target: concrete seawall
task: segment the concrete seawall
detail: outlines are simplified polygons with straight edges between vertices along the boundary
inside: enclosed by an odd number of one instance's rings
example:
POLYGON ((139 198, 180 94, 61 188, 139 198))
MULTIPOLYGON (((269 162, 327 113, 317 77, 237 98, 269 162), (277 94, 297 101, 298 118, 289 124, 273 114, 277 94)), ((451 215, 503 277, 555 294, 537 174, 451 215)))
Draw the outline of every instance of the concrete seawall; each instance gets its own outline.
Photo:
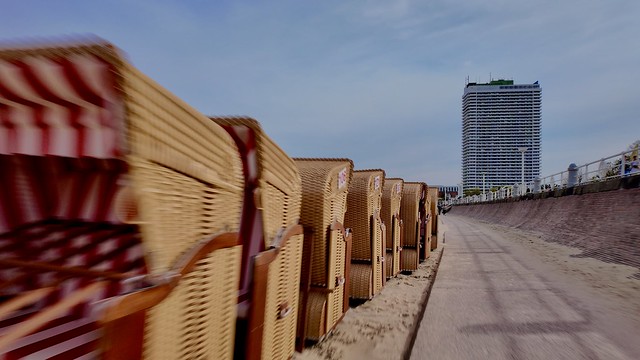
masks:
MULTIPOLYGON (((543 240, 578 248, 584 251, 576 257, 591 257, 604 261, 632 266, 640 269, 640 188, 635 187, 630 189, 621 189, 589 193, 585 191, 571 191, 569 195, 533 199, 533 197, 483 204, 454 206, 451 211, 456 214, 470 217, 489 222, 539 233, 543 240)), ((640 272, 633 276, 640 279, 640 272)))

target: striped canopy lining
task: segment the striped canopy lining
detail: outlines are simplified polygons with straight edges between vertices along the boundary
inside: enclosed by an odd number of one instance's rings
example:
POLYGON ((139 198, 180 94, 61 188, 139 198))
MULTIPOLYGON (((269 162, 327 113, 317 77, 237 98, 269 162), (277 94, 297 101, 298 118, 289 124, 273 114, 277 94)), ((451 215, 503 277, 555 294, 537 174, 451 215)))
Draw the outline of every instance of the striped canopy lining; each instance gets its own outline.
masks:
POLYGON ((115 197, 123 185, 127 170, 127 165, 123 160, 110 159, 104 160, 93 158, 66 158, 50 156, 0 155, 0 234, 28 223, 53 218, 76 220, 118 222, 115 212, 115 197))
MULTIPOLYGON (((66 267, 75 266, 97 270, 127 273, 133 276, 146 273, 140 236, 137 227, 118 223, 115 214, 114 200, 127 171, 126 162, 117 159, 69 158, 54 156, 0 155, 0 247, 0 260, 11 259, 42 262, 66 267)), ((44 359, 58 354, 64 358, 74 358, 84 355, 94 357, 100 337, 100 328, 87 316, 89 308, 85 302, 30 335, 20 339, 5 349, 0 349, 0 359, 22 358, 29 355, 44 359)), ((50 272, 46 273, 0 265, 0 297, 10 297, 25 291, 58 284, 57 290, 36 303, 0 318, 0 337, 17 324, 89 284, 93 280, 85 278, 61 278, 62 274, 50 272)), ((114 282, 86 302, 113 296, 129 290, 120 283, 114 282)))
MULTIPOLYGON (((2 264, 2 260, 18 260, 30 262, 38 262, 67 267, 78 267, 101 271, 110 271, 129 274, 133 276, 144 274, 145 268, 141 241, 137 227, 133 225, 119 225, 102 222, 89 222, 73 220, 56 220, 52 219, 29 224, 13 231, 0 235, 0 295, 15 294, 60 283, 59 294, 53 297, 49 297, 45 304, 67 295, 74 290, 87 284, 93 279, 87 278, 78 278, 66 279, 62 273, 36 271, 2 264)), ((119 283, 114 282, 104 293, 103 298, 119 294, 123 289, 119 283)))
MULTIPOLYGON (((95 270, 116 271, 133 275, 146 273, 140 236, 137 227, 118 223, 114 215, 114 199, 119 189, 119 182, 126 172, 126 164, 118 159, 123 153, 123 103, 115 84, 115 70, 111 64, 90 53, 18 57, 0 51, 0 260, 13 259, 44 262, 61 266, 78 266, 95 270)), ((0 350, 0 359, 37 358, 96 358, 100 333, 98 326, 87 314, 88 307, 83 303, 35 332, 0 350)), ((92 279, 63 277, 58 273, 47 273, 2 265, 0 269, 0 296, 6 298, 24 291, 57 284, 57 290, 36 303, 0 318, 0 337, 17 324, 75 291, 88 285, 92 279)), ((113 296, 129 290, 120 282, 114 282, 95 295, 94 300, 113 296)))
MULTIPOLYGON (((11 331, 14 326, 79 290, 91 284, 96 279, 75 277, 57 272, 45 272, 2 264, 1 260, 11 259, 69 267, 78 267, 100 271, 113 271, 133 276, 145 274, 146 269, 140 235, 136 226, 101 222, 90 222, 74 220, 46 220, 29 224, 0 235, 0 294, 6 296, 49 286, 57 286, 56 290, 33 304, 0 318, 0 338, 11 331)), ((21 358, 30 355, 36 358, 49 358, 53 356, 64 358, 75 358, 85 355, 91 357, 97 355, 101 329, 91 317, 88 303, 131 291, 134 285, 113 281, 90 299, 58 317, 33 333, 0 350, 6 359, 21 358)))
POLYGON ((114 81, 114 69, 109 63, 91 54, 78 54, 62 56, 26 56, 19 59, 6 59, 0 52, 0 154, 53 155, 72 157, 86 156, 100 158, 112 158, 120 155, 122 142, 117 136, 122 133, 122 103, 114 81))

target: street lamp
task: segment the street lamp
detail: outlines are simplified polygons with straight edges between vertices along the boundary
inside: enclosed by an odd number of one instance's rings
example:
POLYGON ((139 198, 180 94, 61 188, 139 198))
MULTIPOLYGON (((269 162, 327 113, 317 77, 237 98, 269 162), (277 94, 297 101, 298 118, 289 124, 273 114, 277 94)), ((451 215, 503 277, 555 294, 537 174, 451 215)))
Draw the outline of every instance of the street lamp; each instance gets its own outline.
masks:
POLYGON ((518 151, 520 151, 522 155, 521 162, 521 180, 522 186, 521 195, 525 195, 525 161, 524 163, 525 157, 525 152, 529 149, 526 147, 518 147, 518 151))
POLYGON ((487 200, 486 199, 485 194, 485 172, 483 172, 482 175, 482 193, 483 201, 487 200))

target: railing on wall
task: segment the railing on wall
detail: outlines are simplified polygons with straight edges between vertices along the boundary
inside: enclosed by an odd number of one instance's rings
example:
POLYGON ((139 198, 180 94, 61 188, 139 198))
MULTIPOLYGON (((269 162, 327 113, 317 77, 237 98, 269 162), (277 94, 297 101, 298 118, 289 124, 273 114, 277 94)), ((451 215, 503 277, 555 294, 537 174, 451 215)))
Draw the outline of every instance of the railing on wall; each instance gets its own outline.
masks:
POLYGON ((494 191, 489 191, 482 194, 447 200, 447 204, 465 204, 482 202, 505 199, 521 196, 531 192, 536 193, 552 191, 569 187, 604 181, 617 178, 640 175, 640 170, 638 167, 638 149, 624 151, 595 161, 578 166, 573 163, 569 165, 568 169, 542 178, 538 178, 528 183, 523 184, 516 184, 509 186, 504 186, 494 191))

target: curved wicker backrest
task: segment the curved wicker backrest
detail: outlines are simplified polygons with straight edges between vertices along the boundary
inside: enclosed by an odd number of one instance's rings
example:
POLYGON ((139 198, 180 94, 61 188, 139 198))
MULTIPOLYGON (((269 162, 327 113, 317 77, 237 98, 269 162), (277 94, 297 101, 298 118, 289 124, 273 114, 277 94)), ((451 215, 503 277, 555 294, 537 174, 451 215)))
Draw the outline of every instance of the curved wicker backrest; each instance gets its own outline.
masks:
POLYGON ((429 195, 429 190, 428 186, 424 183, 424 195, 421 201, 420 215, 421 219, 421 226, 420 233, 421 241, 420 256, 420 260, 423 261, 427 259, 430 255, 431 247, 431 202, 431 198, 429 195))
POLYGON ((420 200, 422 196, 422 185, 418 183, 406 182, 404 184, 401 203, 401 218, 403 221, 404 234, 402 247, 417 247, 419 238, 418 228, 417 225, 419 221, 419 210, 420 200))
POLYGON ((414 182, 405 182, 401 204, 401 218, 403 221, 403 242, 401 256, 401 270, 408 271, 416 270, 418 266, 420 257, 420 235, 424 213, 420 213, 424 206, 425 192, 426 184, 414 182))
POLYGON ((332 287, 333 276, 329 275, 326 271, 334 271, 327 266, 330 260, 336 261, 336 268, 343 268, 345 259, 327 259, 327 244, 325 235, 334 221, 344 223, 347 196, 350 183, 352 179, 353 163, 350 159, 312 159, 294 158, 302 179, 302 205, 300 223, 307 228, 313 229, 315 235, 314 240, 313 257, 311 261, 311 284, 332 287))
POLYGON ((300 349, 306 339, 318 340, 337 324, 343 316, 348 305, 345 300, 348 294, 345 290, 349 288, 346 271, 349 264, 350 244, 346 238, 343 227, 348 189, 352 178, 353 162, 348 159, 294 159, 299 170, 302 180, 302 198, 301 223, 314 239, 309 246, 305 246, 303 259, 309 259, 308 269, 302 271, 301 281, 305 284, 301 300, 301 310, 299 328, 300 349))
POLYGON ((384 176, 384 170, 355 170, 350 186, 347 201, 347 211, 345 215, 345 226, 351 228, 353 232, 352 259, 358 259, 371 260, 372 256, 371 239, 375 232, 379 232, 379 229, 372 229, 371 223, 372 217, 378 213, 381 209, 382 195, 382 190, 385 181, 384 176))
POLYGON ((387 254, 386 259, 386 277, 396 276, 400 269, 399 264, 401 231, 400 222, 400 208, 402 197, 402 193, 404 185, 404 180, 397 178, 387 178, 383 187, 382 200, 382 220, 386 226, 386 243, 385 245, 387 254))
MULTIPOLYGON (((123 160, 127 169, 118 178, 111 207, 119 221, 135 224, 140 231, 147 271, 153 274, 164 274, 181 255, 204 238, 225 230, 233 231, 238 229, 243 193, 242 167, 235 143, 225 131, 126 62, 115 47, 103 41, 95 43, 0 51, 0 59, 31 72, 30 84, 36 89, 26 104, 39 109, 46 108, 41 137, 20 144, 20 136, 13 142, 0 141, 5 145, 0 152, 52 157, 81 158, 83 162, 123 160), (43 144, 40 149, 30 144, 43 144), (42 99, 34 99, 36 92, 42 99), (68 112, 59 112, 66 107, 68 112)), ((240 246, 214 252, 201 261, 167 299, 147 312, 144 345, 145 357, 155 359, 173 359, 203 357, 230 358, 232 354, 235 312, 235 290, 239 272, 240 246)), ((18 132, 28 131, 29 124, 13 124, 18 132)), ((0 100, 3 106, 12 105, 12 100, 0 100)), ((92 199, 80 199, 90 204, 92 199)))
POLYGON ((240 291, 252 281, 254 292, 251 296, 251 306, 264 307, 264 311, 250 311, 251 316, 264 316, 260 319, 248 319, 251 329, 254 325, 261 330, 255 331, 249 329, 246 333, 239 333, 236 341, 245 342, 237 344, 236 351, 246 351, 242 357, 249 359, 289 359, 295 350, 295 343, 302 250, 302 235, 291 238, 288 243, 282 245, 275 260, 268 266, 264 284, 256 284, 261 274, 250 275, 251 270, 265 272, 264 268, 250 268, 260 252, 273 246, 281 246, 275 242, 283 230, 299 223, 301 199, 301 181, 296 165, 272 139, 266 135, 256 120, 244 117, 211 117, 215 122, 223 126, 234 138, 242 154, 248 194, 243 212, 241 235, 245 244, 243 251, 243 273, 240 291), (280 306, 288 307, 290 314, 285 318, 278 317, 280 306), (266 293, 265 299, 257 299, 258 287, 262 287, 266 293), (253 340, 253 336, 260 336, 260 340, 253 340), (256 233, 261 229, 262 233, 257 238, 256 233), (263 244, 253 244, 258 240, 263 244))
MULTIPOLYGON (((221 231, 238 229, 243 195, 243 182, 241 162, 235 144, 226 131, 123 61, 117 68, 121 76, 120 81, 125 99, 130 153, 127 157, 132 167, 133 188, 140 201, 139 213, 141 230, 150 256, 152 272, 165 270, 186 247, 206 235, 221 231)), ((226 358, 231 356, 233 349, 235 310, 235 291, 226 289, 235 289, 239 272, 240 248, 213 253, 207 260, 201 262, 193 275, 166 300, 149 311, 145 336, 145 357, 152 359, 173 359, 203 356, 226 358)))
POLYGON ((350 185, 347 200, 347 211, 345 217, 345 226, 353 230, 353 241, 351 257, 352 264, 351 271, 350 296, 354 298, 369 299, 381 289, 383 282, 383 246, 382 241, 383 237, 380 218, 382 191, 384 184, 384 170, 356 170, 350 185))
POLYGON ((438 213, 437 209, 438 195, 439 191, 437 187, 429 187, 428 191, 428 195, 431 201, 430 212, 430 224, 429 234, 431 237, 431 250, 437 249, 438 244, 437 234, 438 232, 438 213))
POLYGON ((245 128, 254 132, 256 145, 255 153, 247 156, 255 156, 257 167, 254 172, 251 168, 248 181, 253 181, 253 178, 257 179, 260 190, 256 200, 263 213, 263 220, 265 247, 269 247, 282 227, 298 224, 300 218, 301 196, 301 182, 299 173, 295 163, 270 137, 265 134, 258 121, 247 117, 211 117, 215 122, 225 127, 233 128, 236 135, 241 137, 245 128))

